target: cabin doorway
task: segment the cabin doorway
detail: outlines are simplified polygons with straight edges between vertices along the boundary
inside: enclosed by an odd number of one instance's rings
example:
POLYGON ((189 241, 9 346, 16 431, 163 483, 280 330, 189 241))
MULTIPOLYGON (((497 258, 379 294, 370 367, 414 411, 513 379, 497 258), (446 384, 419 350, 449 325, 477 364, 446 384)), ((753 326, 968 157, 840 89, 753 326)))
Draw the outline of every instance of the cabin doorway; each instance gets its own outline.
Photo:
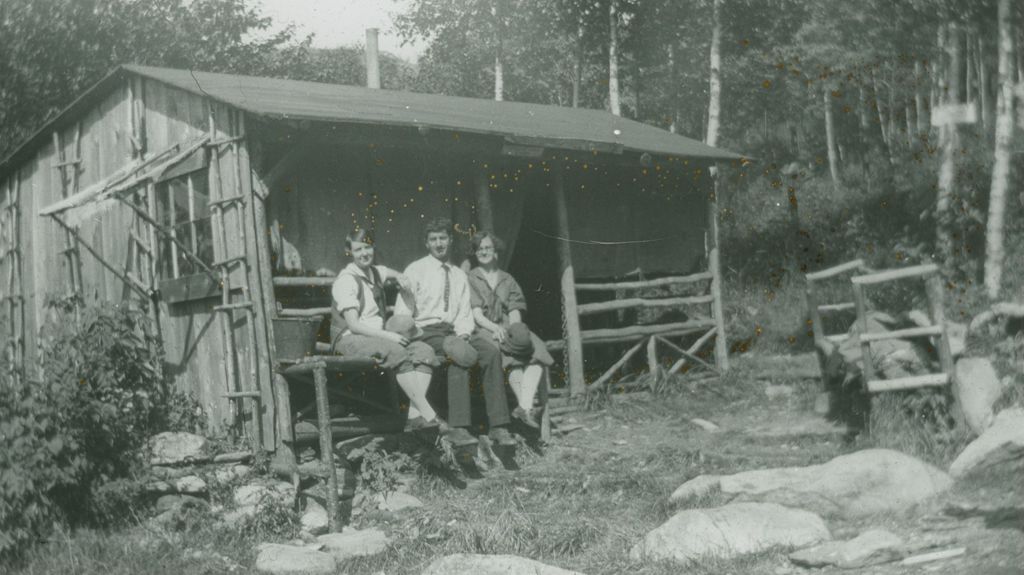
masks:
POLYGON ((524 292, 528 308, 525 320, 533 331, 543 340, 562 339, 562 313, 557 235, 554 197, 549 188, 542 185, 531 185, 528 189, 514 251, 508 263, 508 272, 517 280, 524 292))

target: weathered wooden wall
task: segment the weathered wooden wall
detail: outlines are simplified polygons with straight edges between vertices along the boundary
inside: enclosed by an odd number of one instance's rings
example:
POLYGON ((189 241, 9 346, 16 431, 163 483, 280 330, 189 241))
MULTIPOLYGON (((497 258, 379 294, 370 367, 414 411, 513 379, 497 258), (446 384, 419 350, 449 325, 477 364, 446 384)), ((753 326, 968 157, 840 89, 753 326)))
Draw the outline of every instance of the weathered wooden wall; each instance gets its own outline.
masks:
MULTIPOLYGON (((35 358, 37 332, 45 319, 45 298, 70 293, 68 260, 62 254, 65 240, 63 230, 51 218, 38 216, 40 211, 75 190, 62 191, 57 163, 75 158, 80 146, 77 189, 81 190, 110 176, 135 158, 131 137, 134 129, 142 138, 146 158, 177 145, 184 145, 210 132, 211 110, 217 130, 211 136, 218 141, 241 133, 242 115, 223 105, 209 103, 205 99, 147 79, 130 78, 60 132, 61 151, 48 141, 37 150, 32 160, 20 167, 22 205, 19 222, 24 256, 22 289, 25 296, 26 357, 35 358), (140 101, 141 117, 132 119, 132 100, 140 101)), ((214 307, 221 301, 217 298, 158 305, 168 367, 178 389, 192 394, 205 408, 212 431, 222 431, 231 420, 231 404, 223 395, 230 390, 224 363, 228 357, 214 307)), ((63 213, 66 220, 77 223, 81 237, 106 260, 120 270, 132 267, 128 230, 137 225, 135 213, 121 203, 107 203, 99 212, 90 206, 85 214, 63 213)), ((273 446, 273 406, 270 400, 270 367, 261 291, 256 288, 252 298, 256 303, 257 350, 249 349, 245 314, 237 311, 233 328, 242 389, 265 390, 267 401, 262 402, 266 446, 273 446), (249 357, 254 353, 259 359, 256 381, 251 379, 249 357)), ((104 301, 125 302, 136 297, 119 278, 103 267, 86 249, 79 249, 82 295, 86 302, 104 301)), ((216 260, 244 253, 239 219, 247 229, 249 262, 254 286, 260 283, 255 241, 256 226, 250 213, 228 207, 225 211, 228 245, 214 241, 216 260)), ((220 163, 219 181, 223 196, 251 193, 246 143, 242 141, 217 147, 220 163)), ((230 281, 235 289, 243 283, 246 268, 235 266, 230 281)), ((242 297, 237 288, 230 294, 234 302, 242 297)))

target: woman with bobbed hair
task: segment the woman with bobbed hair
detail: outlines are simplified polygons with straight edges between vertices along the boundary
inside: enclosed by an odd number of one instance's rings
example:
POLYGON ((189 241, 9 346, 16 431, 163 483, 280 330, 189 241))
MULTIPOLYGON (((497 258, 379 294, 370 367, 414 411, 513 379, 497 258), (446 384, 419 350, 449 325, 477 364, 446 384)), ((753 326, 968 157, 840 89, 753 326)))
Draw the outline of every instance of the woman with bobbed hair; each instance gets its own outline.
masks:
POLYGON ((472 236, 472 247, 477 265, 468 274, 471 291, 471 305, 474 318, 478 328, 493 338, 501 350, 505 367, 510 369, 509 383, 518 401, 518 405, 512 412, 512 418, 532 428, 538 428, 537 414, 533 408, 534 399, 545 370, 555 362, 541 339, 530 331, 522 319, 527 307, 522 289, 513 277, 498 266, 499 259, 504 250, 504 242, 493 233, 485 231, 472 236))
POLYGON ((347 235, 345 240, 346 250, 352 261, 339 273, 332 287, 333 304, 332 308, 331 337, 333 350, 345 356, 374 359, 382 368, 394 370, 398 384, 410 399, 407 430, 444 425, 426 398, 434 367, 438 365, 434 351, 424 343, 412 341, 419 335, 411 316, 388 316, 383 282, 394 279, 399 284, 401 297, 412 303, 411 284, 403 274, 387 267, 374 264, 374 242, 367 230, 357 229, 347 235))

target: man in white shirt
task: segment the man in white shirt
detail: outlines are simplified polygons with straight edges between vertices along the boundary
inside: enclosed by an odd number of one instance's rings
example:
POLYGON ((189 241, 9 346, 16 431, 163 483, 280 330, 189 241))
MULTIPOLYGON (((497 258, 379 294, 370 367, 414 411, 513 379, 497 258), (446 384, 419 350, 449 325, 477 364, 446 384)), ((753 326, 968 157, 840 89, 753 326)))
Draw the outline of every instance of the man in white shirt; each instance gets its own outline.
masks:
POLYGON ((414 316, 416 324, 425 333, 418 339, 448 358, 448 438, 456 445, 468 444, 473 438, 466 429, 470 424, 469 370, 475 365, 480 366, 491 438, 501 445, 514 445, 515 441, 507 429, 510 420, 500 350, 488 339, 475 334, 475 323, 472 316, 470 290, 466 274, 458 267, 448 262, 451 239, 452 221, 446 218, 435 218, 426 224, 424 235, 428 255, 409 264, 404 273, 411 282, 415 310, 409 308, 404 298, 399 298, 395 307, 396 315, 406 314, 414 316))

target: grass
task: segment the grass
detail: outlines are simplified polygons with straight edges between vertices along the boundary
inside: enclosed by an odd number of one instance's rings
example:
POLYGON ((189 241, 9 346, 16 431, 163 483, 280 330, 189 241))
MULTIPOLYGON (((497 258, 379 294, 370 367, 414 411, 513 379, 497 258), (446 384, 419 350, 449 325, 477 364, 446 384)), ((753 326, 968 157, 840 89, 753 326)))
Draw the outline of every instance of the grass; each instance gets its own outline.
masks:
MULTIPOLYGON (((427 503, 427 507, 382 525, 380 518, 359 517, 353 526, 380 525, 392 535, 394 544, 382 555, 351 560, 339 568, 340 572, 418 573, 432 558, 451 553, 505 553, 519 555, 591 574, 628 572, 659 574, 677 572, 679 567, 655 563, 632 564, 627 557, 630 547, 677 510, 667 502, 668 495, 685 480, 702 473, 731 472, 752 465, 792 464, 796 460, 807 463, 821 459, 842 448, 837 444, 815 447, 809 439, 804 450, 795 451, 789 446, 775 450, 739 432, 708 434, 687 423, 690 417, 736 417, 761 403, 758 384, 737 370, 713 392, 709 384, 687 386, 677 383, 674 391, 668 395, 612 398, 603 409, 576 416, 586 429, 564 437, 541 454, 520 448, 518 456, 520 471, 494 470, 461 490, 438 476, 425 475, 416 483, 415 494, 427 503)), ((61 532, 51 541, 31 551, 16 574, 71 573, 87 575, 114 575, 134 573, 227 573, 253 565, 257 543, 287 539, 269 528, 240 530, 223 528, 199 511, 181 523, 183 531, 135 527, 109 531, 80 530, 73 533, 61 532)), ((749 566, 778 564, 775 554, 743 559, 749 566)), ((697 567, 696 573, 720 573, 718 561, 697 567)))
MULTIPOLYGON (((850 445, 837 433, 803 431, 802 422, 818 419, 809 411, 818 384, 783 375, 770 383, 791 385, 793 394, 768 400, 756 362, 741 362, 713 387, 676 382, 670 394, 612 396, 602 409, 574 416, 586 428, 557 440, 543 454, 520 448, 517 458, 520 471, 493 470, 461 489, 438 476, 423 473, 413 489, 427 506, 389 521, 378 515, 358 516, 353 527, 377 526, 388 532, 393 542, 382 555, 353 559, 339 565, 338 573, 420 573, 434 558, 453 553, 515 554, 591 575, 630 573, 660 575, 680 573, 681 566, 664 562, 630 562, 628 550, 652 529, 684 507, 710 507, 726 503, 720 494, 680 506, 668 503, 668 496, 681 483, 700 474, 726 474, 748 469, 820 463, 866 444, 850 445), (695 417, 710 419, 723 427, 717 434, 700 431, 687 420, 695 417)), ((177 531, 136 527, 110 531, 59 532, 52 541, 35 549, 13 573, 24 575, 59 573, 94 575, 248 572, 259 542, 287 540, 288 535, 271 529, 225 529, 199 511, 179 523, 185 528, 177 531)), ((738 573, 769 574, 790 569, 785 550, 774 550, 729 561, 710 559, 685 567, 687 574, 738 573)), ((909 514, 888 514, 852 522, 829 519, 830 528, 837 537, 851 537, 869 527, 883 526, 898 533, 912 535, 921 529, 909 514)), ((994 535, 974 531, 963 536, 973 545, 1008 544, 1014 534, 1002 531, 994 535)), ((1013 560, 996 553, 992 564, 1013 560)), ((980 491, 995 496, 988 485, 980 491)))

